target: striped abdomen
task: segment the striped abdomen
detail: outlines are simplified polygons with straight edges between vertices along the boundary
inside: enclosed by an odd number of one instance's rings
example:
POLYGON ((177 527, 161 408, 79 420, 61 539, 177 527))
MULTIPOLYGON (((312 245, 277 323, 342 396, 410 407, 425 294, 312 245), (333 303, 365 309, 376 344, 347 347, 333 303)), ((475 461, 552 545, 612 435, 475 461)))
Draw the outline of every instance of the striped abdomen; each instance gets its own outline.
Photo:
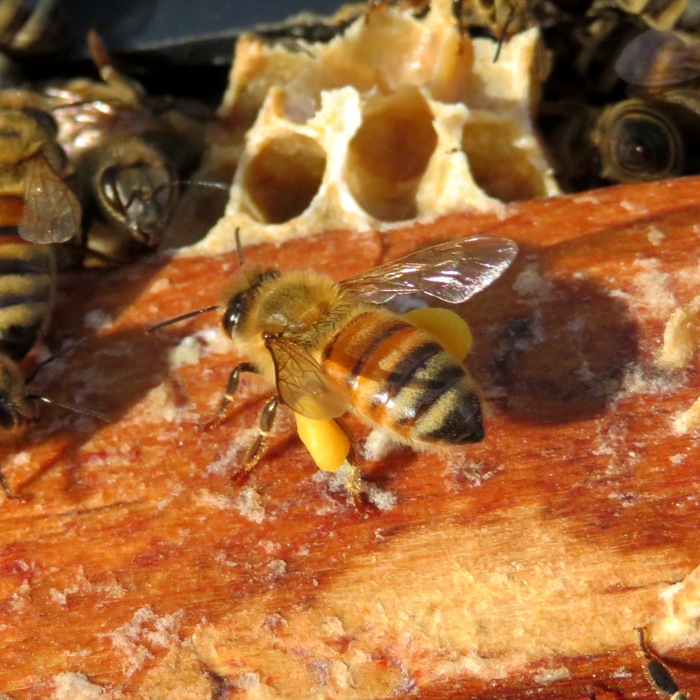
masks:
POLYGON ((480 407, 472 382, 463 366, 426 333, 390 313, 371 310, 356 314, 326 346, 323 356, 323 369, 342 385, 348 386, 353 408, 359 415, 383 426, 404 440, 429 445, 453 445, 479 441, 484 437, 480 407))
POLYGON ((0 231, 0 352, 15 360, 19 360, 27 354, 40 336, 48 322, 53 301, 55 277, 52 246, 28 243, 19 238, 15 227, 2 227, 0 231))

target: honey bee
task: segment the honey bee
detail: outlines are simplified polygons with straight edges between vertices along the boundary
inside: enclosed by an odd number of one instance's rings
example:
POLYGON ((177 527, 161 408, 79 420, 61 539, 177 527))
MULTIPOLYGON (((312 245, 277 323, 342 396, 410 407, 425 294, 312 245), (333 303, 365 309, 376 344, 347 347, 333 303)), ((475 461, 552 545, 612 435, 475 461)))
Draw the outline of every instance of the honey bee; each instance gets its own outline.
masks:
MULTIPOLYGON (((249 473, 260 460, 280 402, 294 411, 300 434, 320 468, 333 472, 347 459, 347 490, 357 505, 361 482, 348 429, 341 417, 349 412, 371 426, 383 426, 396 440, 418 450, 438 450, 483 440, 484 432, 477 390, 462 361, 466 347, 459 358, 447 350, 452 345, 450 336, 469 331, 463 320, 451 311, 446 325, 429 323, 397 314, 382 305, 396 298, 418 292, 451 304, 462 303, 497 279, 517 255, 517 245, 511 240, 486 234, 433 246, 339 283, 322 274, 308 271, 289 271, 242 266, 220 305, 201 310, 223 309, 222 328, 251 360, 234 367, 217 417, 222 419, 236 392, 242 372, 260 373, 276 386, 277 393, 265 404, 260 417, 259 436, 252 446, 241 473, 249 473), (341 439, 347 436, 336 462, 328 465, 325 445, 310 447, 310 443, 341 439), (315 428, 331 431, 319 438, 315 428), (301 433, 312 433, 310 442, 301 433)), ((194 312, 153 326, 148 332, 198 313, 194 312)))
POLYGON ((664 695, 672 700, 687 700, 687 694, 680 690, 668 666, 651 650, 646 642, 644 628, 637 628, 636 630, 640 647, 646 661, 645 669, 649 678, 655 689, 660 695, 664 695))
MULTIPOLYGON (((77 235, 80 227, 81 212, 79 203, 60 175, 65 169, 65 155, 55 141, 55 125, 49 115, 43 111, 0 108, 0 429, 4 436, 10 436, 38 417, 38 403, 45 402, 104 419, 102 414, 55 401, 29 392, 27 386, 36 375, 36 370, 25 379, 17 363, 28 354, 47 327, 53 303, 55 290, 55 258, 53 245, 38 245, 63 242, 77 235)), ((11 491, 4 476, 0 470, 0 486, 8 498, 21 498, 11 491)))
POLYGON ((571 189, 584 189, 601 186, 609 182, 640 182, 700 172, 700 161, 696 155, 700 120, 700 43, 686 34, 669 30, 649 29, 638 22, 620 21, 601 34, 604 43, 588 44, 575 51, 577 72, 591 90, 588 96, 586 86, 580 89, 586 99, 561 100, 556 92, 548 98, 547 109, 540 112, 540 127, 556 160, 560 183, 571 189), (626 92, 629 99, 620 99, 626 92))
POLYGON ((577 0, 573 2, 566 0, 452 0, 453 14, 468 24, 474 24, 501 33, 509 26, 513 32, 518 32, 530 26, 539 25, 546 29, 556 26, 577 24, 582 28, 587 21, 616 15, 639 18, 645 25, 659 29, 671 29, 685 11, 687 6, 687 0, 577 0))
POLYGON ((149 100, 142 87, 116 70, 99 36, 93 31, 88 34, 88 45, 102 82, 80 79, 44 88, 43 96, 58 124, 58 138, 75 167, 75 186, 85 209, 85 246, 116 260, 144 253, 159 245, 178 198, 178 178, 194 167, 202 147, 204 114, 177 108, 170 102, 149 100))

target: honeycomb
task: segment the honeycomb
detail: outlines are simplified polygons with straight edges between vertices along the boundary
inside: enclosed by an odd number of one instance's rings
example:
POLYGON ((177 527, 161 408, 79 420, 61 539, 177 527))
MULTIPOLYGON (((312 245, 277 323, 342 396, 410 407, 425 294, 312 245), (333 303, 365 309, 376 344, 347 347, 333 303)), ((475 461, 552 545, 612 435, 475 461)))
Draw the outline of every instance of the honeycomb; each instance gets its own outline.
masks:
POLYGON ((428 220, 454 211, 498 209, 508 202, 559 193, 550 165, 533 128, 532 116, 544 75, 539 35, 535 28, 515 35, 504 45, 495 63, 495 41, 458 35, 448 0, 435 0, 426 16, 418 19, 410 12, 386 4, 357 19, 345 32, 328 43, 268 44, 252 34, 238 40, 228 87, 203 171, 235 170, 225 214, 194 251, 217 253, 233 249, 235 228, 241 227, 245 243, 277 242, 330 229, 379 229, 410 220, 428 220))

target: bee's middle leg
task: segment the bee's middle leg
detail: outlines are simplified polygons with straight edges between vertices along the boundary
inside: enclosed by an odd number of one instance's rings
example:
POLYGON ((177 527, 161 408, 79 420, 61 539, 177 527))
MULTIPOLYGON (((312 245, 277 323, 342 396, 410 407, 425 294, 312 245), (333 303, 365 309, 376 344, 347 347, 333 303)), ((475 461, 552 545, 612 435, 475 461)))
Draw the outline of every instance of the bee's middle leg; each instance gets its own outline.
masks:
POLYGON ((258 429, 259 433, 257 438, 251 447, 246 458, 243 468, 234 478, 235 482, 252 471, 261 459, 264 453, 268 437, 274 425, 278 406, 280 400, 278 396, 273 396, 264 406, 260 414, 258 429))

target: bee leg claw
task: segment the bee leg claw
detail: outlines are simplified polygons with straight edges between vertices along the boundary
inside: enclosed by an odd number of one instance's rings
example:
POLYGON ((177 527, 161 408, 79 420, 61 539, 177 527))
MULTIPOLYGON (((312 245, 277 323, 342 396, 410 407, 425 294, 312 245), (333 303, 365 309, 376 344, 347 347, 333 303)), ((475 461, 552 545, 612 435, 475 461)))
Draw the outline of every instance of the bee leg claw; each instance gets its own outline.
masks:
POLYGON ((211 429, 219 426, 224 420, 218 416, 214 418, 196 426, 195 429, 198 433, 206 432, 211 429))
POLYGON ((243 486, 247 481, 250 475, 251 471, 245 468, 236 473, 230 478, 229 482, 231 486, 237 489, 243 486))

